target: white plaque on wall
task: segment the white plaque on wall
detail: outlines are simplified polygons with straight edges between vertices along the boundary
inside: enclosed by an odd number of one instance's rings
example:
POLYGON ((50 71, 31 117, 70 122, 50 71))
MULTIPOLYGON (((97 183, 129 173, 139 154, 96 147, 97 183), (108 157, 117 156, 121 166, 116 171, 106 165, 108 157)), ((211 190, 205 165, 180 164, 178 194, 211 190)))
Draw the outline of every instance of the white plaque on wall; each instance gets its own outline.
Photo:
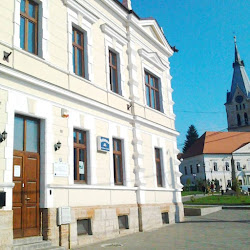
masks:
POLYGON ((58 163, 54 163, 54 176, 61 177, 67 177, 68 175, 68 164, 66 163, 60 162, 56 162, 58 163))
POLYGON ((21 166, 19 165, 14 165, 14 177, 21 177, 21 166))

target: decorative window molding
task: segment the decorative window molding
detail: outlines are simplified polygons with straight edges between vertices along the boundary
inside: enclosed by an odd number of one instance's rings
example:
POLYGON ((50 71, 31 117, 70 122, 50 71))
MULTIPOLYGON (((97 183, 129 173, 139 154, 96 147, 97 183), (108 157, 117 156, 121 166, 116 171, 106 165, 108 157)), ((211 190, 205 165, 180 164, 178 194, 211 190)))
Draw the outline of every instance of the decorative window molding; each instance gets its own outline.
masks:
POLYGON ((114 177, 114 184, 117 185, 124 185, 124 181, 123 174, 124 176, 123 159, 123 141, 119 139, 113 138, 112 137, 113 149, 113 159, 114 177))
MULTIPOLYGON (((37 41, 38 47, 37 52, 36 54, 40 57, 46 60, 50 59, 49 58, 48 51, 48 37, 49 39, 48 24, 49 11, 48 8, 48 0, 33 0, 34 2, 38 4, 38 37, 37 41)), ((14 30, 13 43, 15 48, 21 49, 20 42, 20 18, 21 4, 21 0, 15 0, 14 22, 14 30)))
POLYGON ((74 141, 74 182, 77 183, 82 183, 87 184, 88 182, 88 169, 87 158, 88 160, 87 153, 89 149, 88 150, 87 132, 83 130, 74 129, 73 137, 74 141))
POLYGON ((159 148, 155 148, 154 152, 155 158, 156 172, 157 182, 157 186, 159 187, 163 187, 163 173, 162 169, 163 171, 162 160, 162 150, 159 148))
POLYGON ((164 95, 162 85, 161 76, 158 74, 154 74, 157 72, 152 72, 152 70, 148 70, 148 68, 150 67, 147 66, 143 67, 143 81, 144 99, 144 104, 145 106, 164 113, 164 108, 163 97, 164 95), (146 86, 146 75, 150 75, 155 78, 156 78, 158 82, 159 98, 159 108, 155 108, 150 105, 149 106, 147 101, 146 86))
POLYGON ((167 151, 165 143, 166 142, 164 139, 154 135, 152 137, 152 144, 151 148, 152 152, 152 159, 153 163, 152 168, 153 166, 154 183, 154 187, 157 188, 165 188, 169 189, 170 187, 168 184, 168 179, 172 173, 171 172, 169 168, 168 164, 166 164, 169 152, 167 151), (160 158, 161 172, 162 178, 161 176, 162 181, 162 185, 158 187, 157 174, 156 157, 155 153, 157 148, 160 152, 160 158))
POLYGON ((107 90, 111 91, 110 84, 110 78, 109 59, 109 55, 110 51, 116 53, 117 57, 117 62, 118 72, 117 70, 118 80, 119 90, 118 94, 123 95, 123 97, 125 93, 124 89, 125 83, 125 68, 123 54, 123 46, 125 46, 128 42, 126 38, 114 30, 106 24, 104 24, 100 26, 100 27, 102 31, 105 35, 105 52, 106 72, 106 76, 107 90))
MULTIPOLYGON (((95 119, 91 116, 87 114, 83 114, 78 112, 74 110, 69 110, 70 115, 68 119, 68 131, 69 129, 68 142, 69 148, 68 157, 70 165, 68 181, 70 185, 76 186, 78 185, 74 180, 74 143, 73 139, 74 135, 74 130, 79 130, 87 133, 87 137, 86 145, 87 149, 87 175, 86 177, 88 186, 90 185, 94 185, 97 183, 96 168, 96 153, 95 155, 96 147, 95 122, 95 119)), ((87 186, 85 185, 79 185, 82 186, 87 186)))
POLYGON ((141 50, 138 50, 139 55, 144 59, 146 60, 157 68, 162 71, 169 70, 169 63, 167 66, 165 63, 164 64, 162 60, 156 52, 147 52, 147 51, 143 49, 139 49, 141 50))
POLYGON ((66 2, 69 8, 68 9, 68 61, 69 61, 68 65, 68 69, 70 73, 74 74, 73 63, 73 58, 72 37, 73 27, 81 31, 84 35, 84 63, 85 61, 84 70, 85 74, 84 78, 91 81, 92 82, 94 81, 93 72, 93 67, 92 46, 93 42, 92 41, 92 24, 96 22, 98 19, 96 16, 89 12, 79 5, 74 2, 75 1, 68 0, 64 2, 66 2))
POLYGON ((123 176, 123 182, 122 186, 130 187, 134 187, 134 183, 130 178, 129 151, 129 144, 128 135, 129 131, 127 127, 121 126, 111 122, 109 124, 109 129, 110 149, 111 154, 110 165, 110 186, 116 186, 114 178, 114 173, 113 152, 113 139, 117 139, 121 141, 122 158, 123 176), (120 131, 118 134, 118 130, 120 131))

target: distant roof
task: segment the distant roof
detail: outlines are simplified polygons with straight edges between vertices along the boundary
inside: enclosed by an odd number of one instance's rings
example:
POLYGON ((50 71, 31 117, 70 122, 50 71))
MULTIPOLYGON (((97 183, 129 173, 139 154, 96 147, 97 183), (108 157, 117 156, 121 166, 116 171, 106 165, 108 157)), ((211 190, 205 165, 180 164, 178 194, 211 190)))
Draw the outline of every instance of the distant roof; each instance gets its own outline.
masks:
POLYGON ((244 145, 250 142, 250 132, 205 132, 187 151, 183 156, 183 158, 187 158, 198 155, 205 154, 230 154, 244 145))

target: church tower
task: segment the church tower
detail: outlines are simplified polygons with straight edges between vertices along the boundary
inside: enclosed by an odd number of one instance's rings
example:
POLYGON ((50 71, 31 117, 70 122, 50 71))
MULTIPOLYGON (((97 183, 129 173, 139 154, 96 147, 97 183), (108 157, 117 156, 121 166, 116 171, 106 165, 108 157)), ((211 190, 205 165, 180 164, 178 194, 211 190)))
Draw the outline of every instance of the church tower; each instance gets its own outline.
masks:
POLYGON ((235 49, 235 59, 233 65, 233 75, 231 87, 231 91, 227 93, 227 100, 225 104, 226 108, 228 125, 228 131, 250 132, 250 84, 249 79, 245 70, 244 63, 241 59, 239 53, 236 42, 236 37, 234 37, 235 49))

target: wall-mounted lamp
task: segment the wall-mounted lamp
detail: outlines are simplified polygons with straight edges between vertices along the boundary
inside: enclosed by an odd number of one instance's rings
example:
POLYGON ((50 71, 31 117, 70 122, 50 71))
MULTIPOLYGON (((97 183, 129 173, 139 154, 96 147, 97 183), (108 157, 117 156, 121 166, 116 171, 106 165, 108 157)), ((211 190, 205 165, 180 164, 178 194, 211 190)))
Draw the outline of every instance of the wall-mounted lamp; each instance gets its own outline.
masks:
POLYGON ((61 142, 59 140, 54 146, 55 151, 59 150, 61 147, 61 142))
POLYGON ((2 134, 0 134, 0 143, 6 140, 7 138, 7 132, 5 131, 4 130, 2 134))
POLYGON ((9 53, 5 51, 4 50, 4 55, 3 60, 9 62, 9 57, 12 53, 13 52, 9 52, 9 53))
POLYGON ((128 104, 127 105, 127 110, 131 110, 129 109, 132 107, 132 103, 128 104))

